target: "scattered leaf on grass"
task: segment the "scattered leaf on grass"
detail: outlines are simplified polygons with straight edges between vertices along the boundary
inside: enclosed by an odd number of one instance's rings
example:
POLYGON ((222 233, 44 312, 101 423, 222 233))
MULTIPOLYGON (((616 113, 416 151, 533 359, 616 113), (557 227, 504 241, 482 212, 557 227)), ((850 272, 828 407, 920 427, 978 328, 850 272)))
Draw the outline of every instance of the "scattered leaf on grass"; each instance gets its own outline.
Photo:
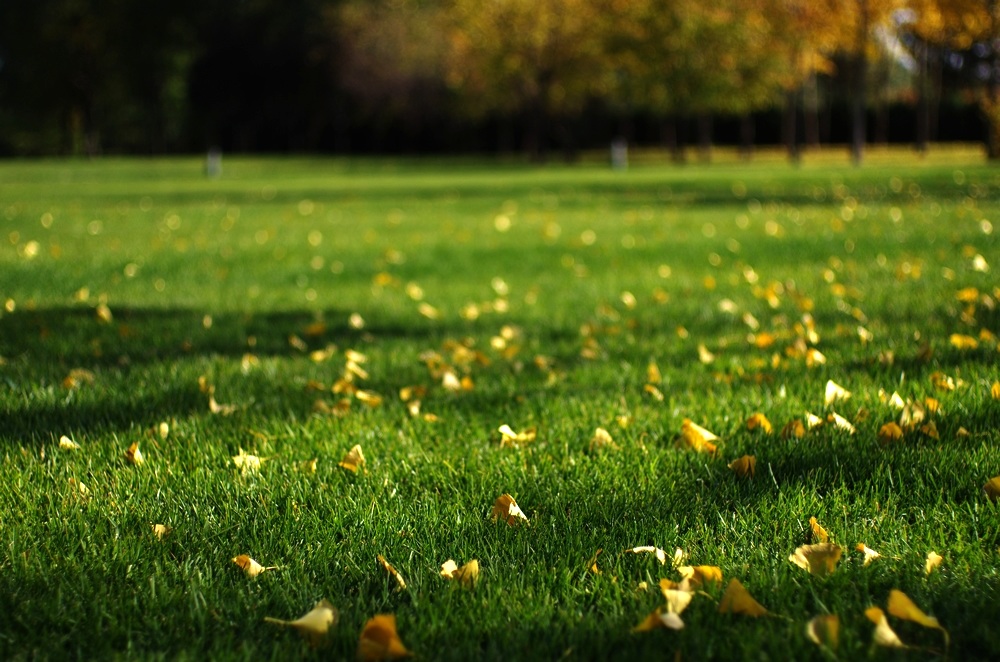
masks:
POLYGON ((745 455, 733 461, 727 466, 738 476, 744 478, 753 478, 755 474, 756 457, 752 455, 745 455))
POLYGON ((165 525, 161 524, 153 524, 152 527, 153 534, 155 535, 158 540, 162 540, 170 534, 171 528, 165 525))
POLYGON ((813 618, 807 623, 806 630, 807 637, 816 644, 828 648, 833 651, 837 650, 839 635, 839 629, 840 621, 837 615, 830 614, 826 615, 820 615, 813 618))
POLYGON ((652 612, 639 624, 632 629, 633 633, 649 632, 657 629, 664 628, 675 630, 679 630, 683 628, 684 624, 678 613, 669 611, 661 607, 652 612))
POLYGON ((831 420, 837 428, 845 431, 853 435, 857 431, 853 424, 841 415, 836 413, 831 413, 831 420))
POLYGON ((138 442, 133 442, 125 452, 124 456, 127 462, 136 466, 140 466, 144 463, 145 459, 139 447, 138 442))
POLYGON ((868 547, 863 543, 857 543, 856 550, 864 554, 864 558, 863 565, 866 566, 881 556, 878 552, 868 547))
POLYGON ((654 546, 639 546, 626 550, 626 552, 637 554, 643 554, 648 553, 654 555, 661 565, 666 564, 667 556, 665 550, 654 546))
POLYGON ((397 586, 396 590, 401 591, 406 589, 406 584, 400 573, 381 555, 377 555, 377 560, 391 577, 395 580, 397 586))
POLYGON ((988 480, 987 482, 983 487, 984 492, 990 500, 995 501, 1000 500, 1000 474, 988 480))
POLYGON ((781 433, 781 437, 784 439, 800 439, 804 437, 806 429, 802 421, 798 419, 794 419, 784 426, 781 433))
POLYGON ((877 645, 885 647, 902 648, 906 648, 905 644, 900 640, 898 636, 892 629, 889 624, 885 614, 882 609, 874 606, 868 608, 865 612, 865 616, 876 625, 873 634, 873 642, 877 645))
POLYGON ((232 561, 243 570, 248 577, 255 578, 265 571, 272 570, 278 570, 277 566, 264 567, 255 560, 246 554, 242 554, 233 558, 232 561))
MULTIPOLYGON (((459 568, 454 560, 450 559, 441 566, 440 575, 445 578, 459 583, 468 588, 473 588, 478 579, 479 573, 479 562, 475 559, 471 560, 459 568)), ((596 554, 594 565, 596 566, 596 554)))
POLYGON ((614 442, 612 437, 608 431, 602 427, 598 427, 590 441, 589 449, 590 451, 599 450, 607 448, 609 449, 618 450, 619 446, 614 442))
POLYGON ((677 567, 677 571, 684 579, 689 581, 690 586, 696 589, 701 587, 709 583, 721 583, 723 579, 721 568, 716 566, 701 565, 697 566, 681 566, 677 567))
POLYGON ((727 613, 740 614, 752 617, 766 616, 770 612, 755 600, 738 579, 732 578, 723 595, 718 608, 719 613, 727 613))
POLYGON ((356 474, 365 463, 365 459, 360 444, 356 444, 346 453, 341 462, 337 465, 356 474))
POLYGON ((523 444, 529 443, 535 440, 537 435, 537 430, 533 427, 527 429, 519 433, 514 431, 509 425, 503 424, 497 429, 501 434, 501 447, 518 447, 523 444))
POLYGON ((1000 400, 1000 381, 995 381, 992 385, 990 391, 991 396, 993 400, 1000 400))
POLYGON ((806 411, 805 416, 806 421, 805 424, 806 429, 811 430, 823 425, 825 421, 821 418, 815 415, 810 412, 806 411))
POLYGON ((72 440, 68 436, 62 435, 59 440, 59 448, 66 450, 76 450, 80 449, 80 445, 72 440))
POLYGON ((597 559, 599 555, 603 552, 603 548, 598 548, 595 552, 586 563, 586 566, 589 572, 596 575, 602 574, 602 571, 598 568, 597 563, 597 559))
POLYGON ((825 387, 825 394, 824 401, 826 405, 830 405, 837 401, 845 400, 851 397, 851 392, 842 387, 831 380, 828 380, 825 387))
POLYGON ((906 595, 897 589, 892 589, 889 595, 887 609, 889 614, 898 618, 916 623, 927 628, 940 630, 943 634, 946 648, 949 643, 949 634, 940 624, 937 618, 927 615, 906 595))
POLYGON ((700 362, 704 364, 710 364, 716 360, 716 355, 712 353, 703 343, 698 345, 697 349, 700 362))
POLYGON ((505 493, 496 499, 493 506, 491 518, 495 521, 500 518, 507 522, 511 527, 521 522, 528 522, 527 517, 519 507, 511 495, 505 493))
POLYGON ((746 422, 746 428, 751 431, 759 429, 766 434, 771 434, 773 430, 773 427, 771 423, 763 413, 758 412, 749 417, 746 422))
POLYGON ((263 618, 265 622, 290 627, 296 630, 315 647, 319 645, 331 627, 335 625, 338 619, 338 612, 328 600, 324 599, 317 603, 313 609, 294 621, 289 621, 268 617, 263 618))
POLYGON ((949 341, 952 346, 959 350, 972 350, 977 349, 979 344, 977 339, 971 336, 956 333, 949 336, 949 341))
POLYGON ((313 459, 300 462, 296 465, 297 469, 303 473, 315 474, 317 470, 318 458, 313 458, 313 459))
POLYGON ((85 484, 71 477, 68 480, 73 495, 80 501, 84 502, 89 500, 92 494, 85 484))
POLYGON ((699 452, 713 453, 717 450, 717 446, 711 442, 718 440, 717 436, 706 429, 694 423, 689 419, 684 419, 682 423, 681 432, 681 437, 688 447, 699 452))
POLYGON ((925 564, 925 574, 928 575, 942 563, 943 557, 938 554, 934 551, 929 551, 926 557, 925 564))
POLYGON ((662 383, 662 376, 660 370, 655 362, 650 362, 647 367, 647 383, 651 385, 662 383))
POLYGON ((885 444, 900 440, 903 436, 903 431, 901 427, 894 422, 888 422, 880 427, 877 435, 879 442, 885 444))
POLYGON ((810 517, 809 522, 811 532, 813 541, 824 543, 829 541, 829 534, 818 522, 817 517, 810 517))
POLYGON ((394 614, 381 614, 370 619, 363 628, 359 638, 357 653, 357 658, 363 662, 372 662, 399 659, 413 655, 403 644, 397 633, 396 624, 396 618, 394 614))
POLYGON ((240 447, 239 452, 237 456, 231 456, 236 467, 239 468, 244 475, 251 472, 256 472, 260 470, 262 459, 256 455, 248 454, 240 447))
POLYGON ((843 551, 840 546, 832 543, 819 543, 815 544, 799 546, 789 557, 790 562, 816 576, 826 576, 835 570, 843 551))

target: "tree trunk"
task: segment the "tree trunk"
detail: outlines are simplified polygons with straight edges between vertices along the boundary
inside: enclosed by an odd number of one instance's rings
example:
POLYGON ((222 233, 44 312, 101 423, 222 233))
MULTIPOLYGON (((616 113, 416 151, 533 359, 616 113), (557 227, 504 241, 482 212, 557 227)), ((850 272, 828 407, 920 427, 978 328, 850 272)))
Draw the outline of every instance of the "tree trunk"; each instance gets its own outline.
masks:
POLYGON ((867 59, 866 51, 868 32, 868 0, 859 0, 859 18, 857 40, 855 45, 853 92, 851 102, 852 132, 851 145, 851 160, 854 165, 861 165, 866 137, 866 117, 867 59))
POLYGON ((678 123, 677 117, 672 115, 667 117, 662 121, 661 128, 661 138, 664 146, 670 153, 671 159, 674 163, 681 164, 686 161, 683 146, 679 138, 678 123))
POLYGON ((711 161, 712 143, 712 119, 710 115, 703 113, 698 115, 697 119, 699 152, 699 160, 704 163, 708 163, 711 161))
POLYGON ((801 159, 801 155, 797 135, 797 90, 792 89, 785 92, 785 107, 783 117, 783 124, 782 128, 783 140, 788 153, 789 161, 794 164, 798 164, 801 159))
POLYGON ((928 95, 928 53, 929 45, 925 43, 919 43, 917 79, 916 87, 918 96, 917 107, 917 118, 915 150, 922 155, 926 154, 929 142, 930 122, 930 109, 928 95))
POLYGON ((818 148, 821 142, 820 133, 820 121, 819 116, 820 106, 819 87, 817 78, 814 72, 809 78, 803 91, 803 121, 804 143, 809 148, 818 148))
POLYGON ((748 112, 741 117, 740 124, 740 155, 743 160, 748 162, 752 159, 754 145, 755 133, 755 124, 752 114, 748 112))

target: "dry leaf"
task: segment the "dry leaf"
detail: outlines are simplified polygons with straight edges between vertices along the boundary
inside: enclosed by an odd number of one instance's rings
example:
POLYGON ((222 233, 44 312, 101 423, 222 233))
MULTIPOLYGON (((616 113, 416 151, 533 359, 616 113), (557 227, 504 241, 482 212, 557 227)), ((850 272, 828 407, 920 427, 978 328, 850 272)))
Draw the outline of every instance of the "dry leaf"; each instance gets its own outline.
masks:
POLYGON ((807 411, 805 413, 805 426, 807 430, 812 430, 824 424, 825 420, 807 411))
POLYGON ((662 383, 662 375, 656 363, 650 362, 647 367, 647 383, 651 385, 654 384, 658 384, 662 383))
POLYGON ((229 404, 219 404, 214 397, 215 387, 204 382, 200 382, 209 395, 209 409, 212 414, 226 416, 235 412, 239 408, 235 405, 229 404))
MULTIPOLYGON (((479 572, 479 561, 474 559, 459 567, 454 560, 448 559, 441 567, 440 575, 445 578, 459 583, 468 588, 473 588, 478 580, 479 572)), ((595 566, 596 564, 596 554, 595 556, 595 566)))
POLYGON ((781 438, 786 439, 795 438, 800 439, 804 437, 806 429, 802 422, 798 419, 794 419, 784 426, 781 433, 781 438))
POLYGON ((950 335, 949 340, 950 344, 957 349, 962 350, 972 350, 977 349, 979 344, 977 339, 971 336, 956 333, 950 335))
POLYGON ((810 517, 809 522, 813 540, 824 543, 829 541, 829 534, 818 522, 817 517, 810 517))
POLYGON ((934 551, 929 551, 926 557, 925 564, 925 574, 928 575, 942 563, 943 557, 938 554, 934 551))
POLYGON ((718 440, 717 436, 706 429, 694 423, 689 419, 684 419, 682 423, 681 433, 681 437, 688 447, 700 452, 714 453, 717 449, 717 446, 710 442, 718 440))
POLYGON ((752 455, 745 455, 733 461, 727 466, 738 476, 753 478, 755 474, 756 457, 752 455))
POLYGON ((161 524, 153 524, 152 527, 153 533, 157 538, 158 540, 162 540, 171 533, 171 528, 165 525, 161 524))
POLYGON ((807 623, 806 630, 807 637, 812 641, 818 645, 823 646, 835 651, 838 645, 839 631, 840 624, 838 615, 829 614, 816 616, 807 623))
POLYGON ((902 592, 896 589, 892 589, 889 596, 887 608, 889 614, 901 619, 917 623, 923 627, 940 630, 944 637, 946 649, 949 643, 949 634, 940 624, 937 618, 927 615, 907 596, 902 592))
POLYGON ((667 560, 667 556, 665 550, 659 548, 654 546, 642 546, 638 547, 634 547, 625 551, 636 554, 650 553, 654 555, 661 565, 665 564, 667 560))
POLYGON ((656 400, 660 402, 664 402, 665 398, 664 394, 655 385, 651 384, 644 384, 644 391, 650 395, 656 400))
POLYGON ((339 466, 354 473, 358 472, 359 468, 362 468, 366 461, 361 448, 360 444, 356 444, 346 453, 341 462, 338 463, 339 466))
POLYGON ((773 430, 772 424, 770 422, 764 414, 758 412, 749 417, 746 422, 746 428, 751 431, 759 428, 761 430, 766 434, 771 434, 773 430))
POLYGON ((60 437, 59 442, 59 448, 66 450, 77 450, 81 448, 79 444, 73 441, 66 435, 60 437))
POLYGON ((304 473, 308 473, 315 474, 317 470, 318 458, 314 458, 311 460, 303 461, 297 464, 298 470, 304 473))
POLYGON ((863 553, 865 558, 862 565, 867 566, 873 561, 881 556, 878 552, 868 547, 863 543, 857 543, 856 550, 863 553))
POLYGON ((932 438, 936 440, 940 440, 940 436, 936 427, 936 424, 932 419, 925 424, 920 427, 920 431, 927 436, 932 438))
POLYGON ((894 422, 888 422, 879 429, 877 437, 880 442, 884 444, 900 440, 903 436, 903 431, 901 427, 894 422))
POLYGON ((700 362, 707 365, 715 361, 717 356, 707 349, 707 347, 703 344, 699 344, 697 348, 698 353, 700 362))
POLYGON ((505 493, 497 498, 493 506, 491 518, 495 521, 497 518, 501 518, 508 523, 508 525, 513 526, 522 521, 526 523, 528 522, 526 515, 520 509, 511 495, 505 493))
POLYGON ((531 427, 524 431, 519 433, 515 432, 509 425, 503 424, 497 430, 501 433, 501 447, 517 447, 523 444, 532 442, 536 439, 537 431, 535 427, 531 427))
POLYGON ((133 442, 125 452, 124 454, 125 460, 136 466, 140 466, 144 463, 145 459, 139 448, 138 442, 133 442))
POLYGON ((983 487, 984 492, 990 500, 995 501, 1000 500, 1000 474, 988 480, 987 482, 983 487))
POLYGON ((877 645, 887 647, 902 648, 906 647, 889 625, 885 614, 882 609, 873 606, 868 608, 865 612, 865 616, 876 625, 873 635, 873 642, 877 645))
POLYGON ((263 618, 265 622, 294 628, 315 647, 320 644, 330 628, 335 625, 338 619, 338 612, 328 600, 324 599, 317 603, 313 609, 298 619, 289 621, 268 617, 263 618))
POLYGON ((358 389, 354 391, 354 397, 368 406, 373 408, 381 405, 383 397, 372 391, 358 389))
POLYGON ((406 589, 406 584, 401 574, 381 555, 377 555, 377 559, 379 562, 389 575, 393 577, 397 584, 396 591, 401 591, 406 589))
POLYGON ((260 470, 262 459, 256 455, 248 454, 240 447, 238 456, 232 456, 235 465, 245 475, 250 472, 256 472, 260 470))
POLYGON ((852 423, 842 416, 834 412, 830 415, 830 419, 838 429, 844 430, 850 434, 855 435, 856 429, 852 423))
POLYGON ((370 619, 365 625, 360 635, 357 653, 357 659, 366 662, 372 662, 398 659, 411 656, 411 652, 405 648, 398 635, 396 627, 396 618, 394 614, 381 614, 370 619))
POLYGON ((733 578, 728 585, 718 607, 719 613, 727 613, 740 614, 753 617, 767 616, 769 612, 751 596, 738 579, 733 578))
POLYGON ((830 405, 837 401, 845 400, 851 397, 851 393, 831 380, 826 383, 824 401, 826 405, 830 405))
POLYGON ((721 583, 723 579, 721 568, 715 566, 701 565, 699 566, 681 566, 677 567, 677 571, 684 579, 689 581, 690 586, 696 589, 708 583, 721 583))
POLYGON ((820 576, 826 576, 835 570, 843 551, 840 546, 832 543, 818 543, 811 545, 804 545, 797 548, 793 554, 789 556, 789 561, 813 575, 820 576))
POLYGON ((269 570, 278 570, 277 566, 264 567, 248 555, 242 554, 233 558, 232 561, 243 570, 248 577, 255 578, 262 573, 269 570))
POLYGON ((614 442, 609 432, 605 428, 598 427, 590 441, 589 450, 591 451, 609 448, 617 451, 620 447, 614 442))
POLYGON ((1000 381, 995 381, 991 387, 990 392, 992 399, 996 400, 1000 400, 1000 381))
POLYGON ((598 568, 597 564, 597 560, 598 556, 602 553, 603 549, 599 547, 589 560, 587 561, 586 566, 589 572, 596 575, 602 574, 602 571, 598 568))
POLYGON ((665 588, 661 587, 661 592, 665 599, 668 612, 679 614, 683 612, 688 606, 693 598, 693 592, 679 589, 665 588))
POLYGON ((632 629, 633 633, 647 632, 658 629, 664 628, 675 630, 679 630, 683 628, 684 624, 678 613, 666 610, 665 611, 661 606, 648 615, 644 621, 632 629))
POLYGON ((85 502, 89 500, 92 494, 85 484, 71 477, 72 478, 67 479, 74 496, 80 501, 85 502))

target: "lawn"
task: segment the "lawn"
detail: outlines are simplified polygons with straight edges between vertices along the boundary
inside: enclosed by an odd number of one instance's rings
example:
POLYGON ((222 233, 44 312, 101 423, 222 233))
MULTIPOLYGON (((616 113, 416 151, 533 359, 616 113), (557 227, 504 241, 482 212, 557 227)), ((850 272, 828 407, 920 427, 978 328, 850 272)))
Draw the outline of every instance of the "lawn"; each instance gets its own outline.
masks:
POLYGON ((0 175, 0 659, 343 659, 355 657, 368 619, 393 613, 402 645, 422 660, 625 659, 991 658, 1000 653, 1000 506, 984 488, 1000 467, 1000 311, 1000 172, 973 152, 941 151, 922 160, 906 152, 877 154, 861 169, 816 156, 793 168, 776 159, 672 167, 649 157, 623 173, 597 163, 547 167, 468 161, 227 158, 221 178, 207 180, 198 159, 2 162, 0 175), (314 642, 264 618, 296 619, 325 598, 337 609, 338 622, 314 642), (948 633, 898 617, 896 588, 948 633), (908 653, 873 644, 879 606, 908 653), (734 578, 768 613, 730 613, 734 578), (475 583, 440 576, 447 560, 480 564, 475 583), (840 637, 812 642, 806 624, 835 614, 840 637), (491 518, 497 498, 510 494, 528 521, 491 518), (790 561, 798 547, 812 544, 822 557, 809 572, 790 561), (632 631, 658 608, 674 628, 632 631), (272 568, 252 578, 233 559, 241 554, 272 568), (660 581, 689 581, 664 594, 660 581))

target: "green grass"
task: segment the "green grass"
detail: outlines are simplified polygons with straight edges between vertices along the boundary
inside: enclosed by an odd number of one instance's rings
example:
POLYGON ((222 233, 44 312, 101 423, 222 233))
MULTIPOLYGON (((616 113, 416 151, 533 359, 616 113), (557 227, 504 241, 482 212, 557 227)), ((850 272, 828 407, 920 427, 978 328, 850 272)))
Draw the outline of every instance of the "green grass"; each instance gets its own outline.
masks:
MULTIPOLYGON (((949 630, 954 659, 989 658, 1000 649, 995 613, 1000 595, 1000 510, 981 489, 1000 469, 1000 403, 989 394, 1000 375, 996 337, 964 351, 949 344, 951 334, 1000 334, 996 272, 1000 267, 1000 172, 969 153, 945 153, 922 160, 898 153, 877 155, 861 170, 817 158, 796 169, 775 161, 674 167, 645 162, 624 174, 593 165, 543 167, 466 162, 228 159, 222 179, 206 180, 196 159, 0 162, 0 611, 0 658, 338 659, 354 657, 361 627, 375 613, 395 613, 404 645, 425 660, 511 659, 822 658, 828 655, 805 637, 805 622, 824 612, 841 617, 840 658, 897 656, 871 647, 872 626, 863 613, 898 587, 949 630), (717 613, 723 587, 710 587, 684 612, 685 630, 631 633, 662 601, 655 583, 677 571, 625 549, 645 545, 683 549, 692 564, 720 565, 726 581, 737 577, 774 616, 758 619, 717 613), (938 398, 937 439, 915 430, 891 446, 878 443, 877 430, 900 415, 879 398, 879 389, 911 399, 938 398), (346 417, 316 413, 316 399, 333 404, 347 349, 364 352, 368 377, 357 384, 385 398, 378 408, 355 401, 346 417), (787 561, 794 548, 809 541, 813 515, 846 550, 832 576, 815 578, 787 561), (312 651, 294 633, 263 623, 263 617, 296 618, 325 597, 340 610, 340 621, 322 648, 312 651), (826 425, 797 440, 777 433, 805 413, 841 413, 858 427, 854 436, 826 425), (448 393, 423 363, 431 350, 475 382, 471 391, 448 393), (697 454, 677 442, 685 417, 720 435, 718 455, 697 454), (480 582, 472 592, 446 583, 437 572, 448 558, 481 562, 480 582), (810 368, 792 352, 809 311, 827 363, 810 368), (488 520, 494 499, 506 491, 515 497, 531 524, 514 528, 488 520), (522 449, 501 448, 498 425, 538 429, 538 438, 522 449), (427 387, 421 408, 439 421, 410 416, 397 391, 409 384, 427 387), (249 580, 229 559, 243 552, 280 569, 249 580), (230 459, 240 448, 266 458, 259 474, 242 476, 230 459), (352 475, 337 464, 355 443, 364 449, 367 471, 352 475), (740 480, 726 466, 744 453, 757 456, 756 477, 740 480), (748 343, 747 313, 777 340, 765 349, 748 343), (397 593, 375 558, 381 553, 400 571, 409 588, 397 593), (644 392, 650 361, 661 369, 663 402, 644 392), (210 414, 202 375, 235 414, 210 414), (776 426, 772 436, 746 430, 744 421, 762 411, 776 426), (829 408, 822 399, 828 378, 854 393, 829 408), (608 428, 620 449, 589 450, 595 428, 608 428), (440 317, 422 316, 407 284, 416 283, 440 317), (122 458, 130 443, 139 441, 147 462, 136 468, 122 458), (465 363, 451 348, 463 342, 489 361, 465 363), (515 330, 510 353, 490 344, 506 325, 515 330), (867 568, 854 548, 861 541, 883 554, 867 568), (934 372, 962 381, 953 392, 934 387, 934 372), (981 296, 968 311, 956 293, 974 286, 981 296), (926 576, 924 558, 933 549, 945 560, 926 576), (69 478, 86 483, 91 499, 75 498, 69 478), (162 542, 150 532, 156 522, 173 528, 162 542), (62 434, 82 445, 76 452, 57 447, 62 434), (76 369, 88 370, 76 388, 63 382, 76 369), (712 364, 699 362, 699 343, 717 355, 712 364), (597 548, 600 576, 586 569, 597 548), (103 302, 113 314, 109 323, 96 314, 103 302), (310 351, 338 348, 321 362, 310 351), (318 457, 314 475, 298 466, 318 457)), ((942 649, 940 634, 890 617, 891 625, 923 657, 942 649)))

